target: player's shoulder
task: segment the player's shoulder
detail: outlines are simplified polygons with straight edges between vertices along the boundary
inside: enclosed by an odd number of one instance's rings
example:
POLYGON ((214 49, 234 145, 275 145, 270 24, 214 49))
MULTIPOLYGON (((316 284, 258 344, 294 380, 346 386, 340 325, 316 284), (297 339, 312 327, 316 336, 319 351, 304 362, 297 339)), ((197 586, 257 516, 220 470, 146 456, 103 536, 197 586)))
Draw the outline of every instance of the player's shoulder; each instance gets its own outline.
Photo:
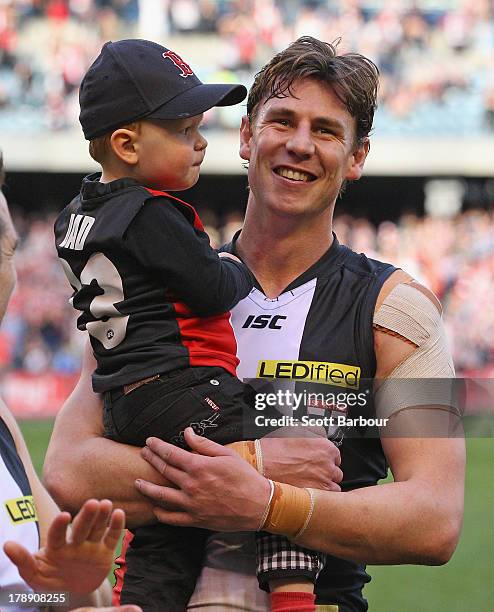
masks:
POLYGON ((364 278, 374 278, 378 284, 391 273, 390 272, 396 269, 391 263, 379 260, 370 256, 365 253, 355 251, 346 245, 339 242, 335 235, 332 247, 328 253, 332 256, 327 261, 331 268, 334 266, 335 261, 340 265, 364 278))
POLYGON ((442 312, 442 306, 440 301, 431 289, 415 279, 412 275, 401 269, 395 269, 388 277, 382 285, 377 298, 374 311, 378 312, 382 305, 388 300, 391 295, 395 296, 399 295, 401 300, 404 305, 409 301, 415 302, 425 300, 433 306, 441 316, 442 312))

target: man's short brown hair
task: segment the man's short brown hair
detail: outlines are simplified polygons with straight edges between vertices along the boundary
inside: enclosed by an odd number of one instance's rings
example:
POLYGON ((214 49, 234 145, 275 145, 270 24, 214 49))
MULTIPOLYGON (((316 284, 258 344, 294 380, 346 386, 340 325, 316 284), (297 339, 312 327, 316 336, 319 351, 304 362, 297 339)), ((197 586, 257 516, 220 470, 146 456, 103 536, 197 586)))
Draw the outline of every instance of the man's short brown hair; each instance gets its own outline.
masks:
POLYGON ((356 138, 358 146, 370 133, 377 104, 377 95, 379 72, 377 67, 371 60, 357 53, 337 54, 336 48, 339 40, 332 44, 324 42, 309 36, 303 36, 279 53, 256 74, 254 83, 250 90, 247 102, 247 111, 250 122, 254 121, 259 106, 272 98, 281 98, 292 94, 292 88, 297 80, 309 78, 329 84, 356 122, 356 138))

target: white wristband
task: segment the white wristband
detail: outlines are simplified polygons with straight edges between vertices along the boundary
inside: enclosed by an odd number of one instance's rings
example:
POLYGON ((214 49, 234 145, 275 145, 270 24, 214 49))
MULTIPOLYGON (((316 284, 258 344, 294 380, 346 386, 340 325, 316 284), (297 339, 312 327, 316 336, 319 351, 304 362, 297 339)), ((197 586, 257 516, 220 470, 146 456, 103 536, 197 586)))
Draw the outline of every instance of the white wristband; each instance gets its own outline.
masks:
POLYGON ((259 526, 258 531, 261 531, 263 527, 266 522, 270 507, 273 497, 275 488, 274 484, 272 480, 268 479, 268 481, 270 485, 270 496, 260 522, 259 526))
POLYGON ((259 439, 255 439, 254 442, 255 450, 257 465, 257 469, 260 474, 264 476, 265 475, 264 471, 263 458, 261 443, 259 439))

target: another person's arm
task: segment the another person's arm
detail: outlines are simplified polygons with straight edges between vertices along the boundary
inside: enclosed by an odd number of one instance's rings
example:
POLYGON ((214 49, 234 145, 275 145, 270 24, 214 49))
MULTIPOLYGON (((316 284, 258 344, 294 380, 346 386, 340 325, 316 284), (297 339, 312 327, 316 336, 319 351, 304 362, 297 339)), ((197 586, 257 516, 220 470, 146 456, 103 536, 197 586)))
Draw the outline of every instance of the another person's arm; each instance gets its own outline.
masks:
MULTIPOLYGON (((124 517, 120 510, 110 515, 112 504, 107 500, 103 501, 89 500, 73 521, 70 542, 66 538, 70 515, 61 513, 40 482, 35 472, 25 443, 16 421, 0 399, 0 416, 8 426, 14 440, 17 451, 27 474, 37 510, 41 544, 42 548, 33 555, 17 542, 6 542, 4 549, 26 582, 32 587, 47 591, 69 591, 69 606, 72 611, 75 606, 84 605, 76 612, 142 612, 139 606, 99 607, 110 602, 111 589, 106 577, 112 565, 116 545, 123 526, 124 517)), ((18 239, 1 186, 3 182, 3 160, 0 152, 0 324, 3 319, 16 278, 13 258, 18 239)), ((61 612, 67 608, 56 607, 61 612)))
POLYGON ((88 500, 70 526, 70 539, 67 538, 67 530, 72 517, 67 513, 61 513, 42 485, 34 470, 25 442, 15 420, 5 406, 0 401, 0 414, 13 436, 17 451, 26 471, 37 511, 41 545, 40 550, 33 555, 18 542, 10 541, 4 545, 5 553, 17 567, 22 578, 36 591, 68 592, 69 600, 65 609, 72 609, 80 605, 93 606, 109 605, 111 598, 111 588, 106 578, 112 566, 115 551, 124 523, 124 513, 120 510, 112 512, 112 503, 108 500, 98 501, 94 499, 88 500))

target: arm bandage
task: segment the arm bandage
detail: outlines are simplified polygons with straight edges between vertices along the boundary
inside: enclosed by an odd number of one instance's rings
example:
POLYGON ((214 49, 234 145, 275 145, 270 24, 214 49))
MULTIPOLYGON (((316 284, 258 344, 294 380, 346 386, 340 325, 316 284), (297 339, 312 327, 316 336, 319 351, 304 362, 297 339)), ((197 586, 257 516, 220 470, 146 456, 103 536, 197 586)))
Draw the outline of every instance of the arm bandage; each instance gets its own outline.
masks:
POLYGON ((271 495, 259 529, 275 534, 283 535, 289 538, 295 539, 304 533, 308 526, 314 510, 314 496, 311 489, 299 488, 288 484, 271 481, 271 495))
MULTIPOLYGON (((263 530, 293 538, 299 537, 307 528, 314 510, 314 496, 311 489, 300 488, 287 484, 269 480, 271 487, 270 497, 260 522, 259 531, 263 530)), ((227 445, 259 472, 264 475, 262 454, 260 440, 244 441, 231 443, 227 445)))
POLYGON ((385 298, 374 314, 374 325, 377 329, 399 336, 415 345, 416 349, 392 371, 381 384, 376 394, 377 409, 380 417, 388 417, 402 409, 412 406, 421 406, 442 405, 447 409, 452 410, 452 383, 447 381, 455 376, 454 366, 448 346, 439 303, 433 294, 413 280, 412 282, 398 283, 385 298), (422 385, 411 379, 427 379, 422 385))
POLYGON ((260 440, 257 439, 253 441, 243 441, 235 442, 225 445, 233 450, 253 467, 262 475, 264 475, 264 469, 262 449, 261 447, 260 440))

